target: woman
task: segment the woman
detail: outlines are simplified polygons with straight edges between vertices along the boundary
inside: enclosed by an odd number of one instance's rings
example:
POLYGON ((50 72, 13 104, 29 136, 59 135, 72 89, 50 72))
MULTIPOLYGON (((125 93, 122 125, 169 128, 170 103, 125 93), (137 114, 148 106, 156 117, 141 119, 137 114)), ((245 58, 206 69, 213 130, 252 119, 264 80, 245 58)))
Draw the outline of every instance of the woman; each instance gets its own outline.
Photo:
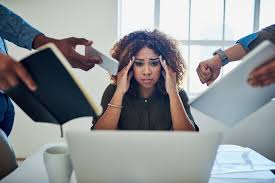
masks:
POLYGON ((191 114, 187 95, 180 87, 184 74, 184 61, 177 47, 176 41, 169 38, 158 30, 152 31, 137 31, 125 36, 118 42, 114 46, 111 51, 112 57, 119 61, 119 73, 112 79, 114 83, 109 85, 104 92, 101 103, 103 107, 103 115, 98 119, 94 119, 93 124, 93 128, 98 129, 111 129, 134 130, 190 130, 188 131, 198 130, 191 114))

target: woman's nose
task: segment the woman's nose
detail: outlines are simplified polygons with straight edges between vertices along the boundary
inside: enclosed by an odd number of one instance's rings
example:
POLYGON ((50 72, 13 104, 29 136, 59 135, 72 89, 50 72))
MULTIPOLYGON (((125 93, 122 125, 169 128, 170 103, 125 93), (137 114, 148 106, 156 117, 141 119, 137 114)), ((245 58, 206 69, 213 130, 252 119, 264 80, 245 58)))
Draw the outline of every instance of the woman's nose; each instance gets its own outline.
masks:
POLYGON ((143 75, 150 75, 151 74, 151 70, 149 66, 147 65, 146 64, 143 68, 143 75))

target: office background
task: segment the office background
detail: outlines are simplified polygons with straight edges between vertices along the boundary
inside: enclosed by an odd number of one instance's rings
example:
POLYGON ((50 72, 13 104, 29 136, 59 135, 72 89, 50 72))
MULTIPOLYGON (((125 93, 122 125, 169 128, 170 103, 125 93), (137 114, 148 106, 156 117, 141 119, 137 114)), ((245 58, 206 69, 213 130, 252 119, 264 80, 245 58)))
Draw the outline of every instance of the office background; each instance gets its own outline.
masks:
MULTIPOLYGON (((235 40, 245 35, 258 30, 275 22, 272 7, 275 7, 275 1, 269 0, 209 0, 205 1, 195 0, 99 0, 82 0, 78 1, 68 0, 49 0, 45 1, 39 0, 1 0, 0 2, 24 18, 32 25, 47 35, 56 38, 64 38, 72 36, 83 37, 93 40, 96 47, 107 53, 114 43, 123 35, 134 30, 147 28, 151 29, 155 27, 160 29, 180 40, 182 44, 181 48, 183 55, 189 66, 189 73, 184 86, 190 97, 194 97, 207 88, 200 84, 195 71, 197 64, 204 59, 209 58, 214 50, 221 47, 225 48, 233 44, 235 40)), ((275 101, 271 101, 232 129, 204 115, 197 111, 193 110, 193 115, 202 132, 220 130, 225 132, 224 143, 247 146, 253 149, 275 161, 275 148, 271 146, 275 143, 275 126, 274 117, 275 101)), ((14 147, 17 157, 26 157, 34 152, 43 144, 60 140, 60 131, 58 126, 42 123, 35 123, 16 106, 15 124, 10 139, 14 147)), ((76 69, 74 71, 86 87, 99 102, 103 92, 109 81, 109 75, 99 67, 95 68, 87 72, 76 69)), ((64 130, 73 129, 88 131, 90 130, 92 118, 79 118, 64 125, 64 130)), ((10 43, 8 45, 10 55, 18 60, 31 53, 10 43)), ((223 71, 223 76, 238 64, 233 64, 223 71)), ((83 52, 83 48, 78 48, 79 52, 83 52)))

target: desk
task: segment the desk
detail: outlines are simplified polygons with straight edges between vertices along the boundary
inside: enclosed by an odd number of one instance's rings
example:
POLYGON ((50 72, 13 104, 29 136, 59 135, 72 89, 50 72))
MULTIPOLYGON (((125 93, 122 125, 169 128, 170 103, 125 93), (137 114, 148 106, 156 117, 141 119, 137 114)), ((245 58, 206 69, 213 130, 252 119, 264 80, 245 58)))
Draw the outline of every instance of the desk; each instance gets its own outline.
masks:
MULTIPOLYGON (((67 145, 63 143, 54 143, 45 145, 41 148, 34 154, 29 157, 24 161, 22 163, 16 170, 6 177, 0 181, 2 183, 49 183, 43 159, 43 152, 46 148, 57 145, 67 145)), ((275 183, 275 176, 272 172, 267 170, 261 171, 252 171, 248 172, 230 173, 225 174, 221 175, 213 175, 212 173, 210 178, 209 183, 251 183, 255 182, 268 183, 275 183)), ((71 183, 76 183, 75 176, 73 172, 71 183)), ((229 147, 229 145, 221 145, 219 149, 229 147)), ((238 147, 240 146, 235 146, 238 147)))

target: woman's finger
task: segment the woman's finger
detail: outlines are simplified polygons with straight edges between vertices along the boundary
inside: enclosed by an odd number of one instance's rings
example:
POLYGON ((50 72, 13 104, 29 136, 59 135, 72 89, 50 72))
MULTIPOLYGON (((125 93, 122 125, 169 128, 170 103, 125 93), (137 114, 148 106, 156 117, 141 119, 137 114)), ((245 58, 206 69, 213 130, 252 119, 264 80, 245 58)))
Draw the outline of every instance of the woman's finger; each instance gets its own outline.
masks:
POLYGON ((166 78, 166 73, 163 69, 162 72, 162 74, 164 78, 165 80, 166 78))
POLYGON ((159 56, 160 62, 165 71, 168 69, 165 67, 165 61, 164 63, 165 59, 164 61, 161 55, 159 56))
POLYGON ((128 75, 127 81, 128 81, 129 84, 130 82, 130 81, 133 76, 133 71, 130 71, 128 75))
POLYGON ((131 57, 133 58, 131 59, 126 67, 126 71, 128 75, 128 72, 132 66, 134 62, 135 57, 131 57))

